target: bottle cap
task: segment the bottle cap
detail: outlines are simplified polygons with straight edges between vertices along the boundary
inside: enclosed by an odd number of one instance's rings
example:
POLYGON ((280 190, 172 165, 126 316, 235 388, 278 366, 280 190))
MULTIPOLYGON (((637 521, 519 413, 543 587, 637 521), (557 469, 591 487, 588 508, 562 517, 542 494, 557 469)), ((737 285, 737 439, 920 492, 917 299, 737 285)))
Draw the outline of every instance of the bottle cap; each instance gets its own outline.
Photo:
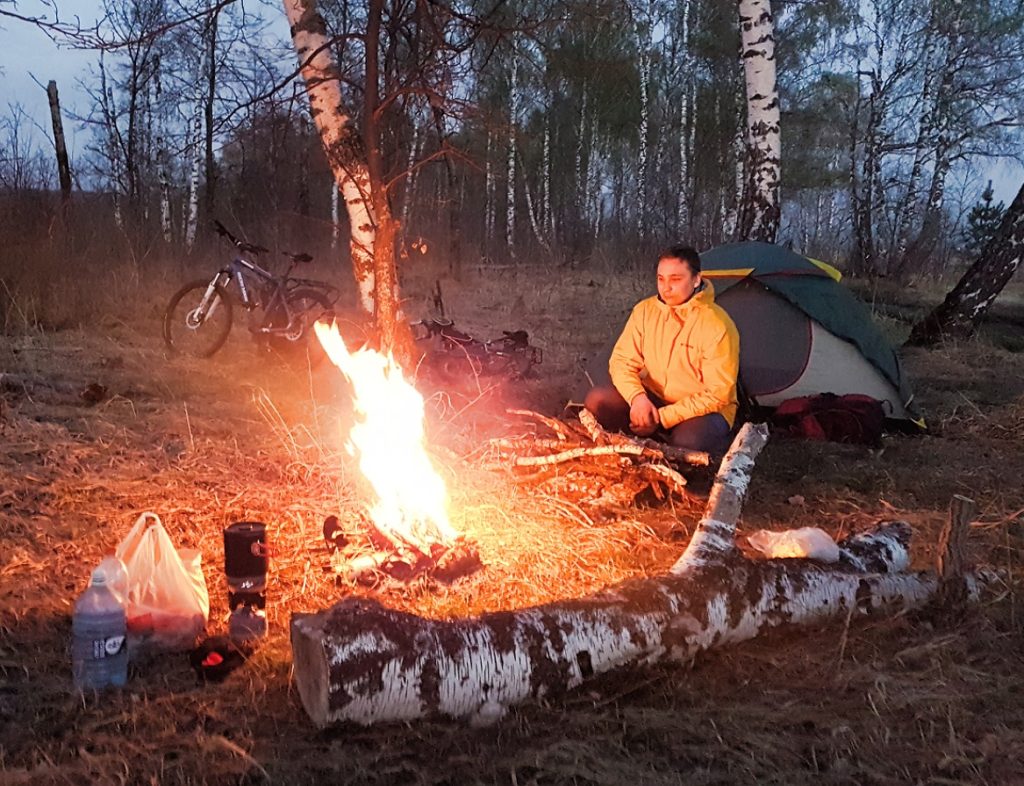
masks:
POLYGON ((107 571, 101 566, 93 570, 91 575, 90 584, 93 586, 106 586, 108 581, 107 571))
POLYGON ((126 600, 128 585, 128 578, 126 566, 120 559, 112 555, 108 555, 97 565, 97 569, 103 571, 106 576, 106 584, 117 597, 123 602, 126 600))

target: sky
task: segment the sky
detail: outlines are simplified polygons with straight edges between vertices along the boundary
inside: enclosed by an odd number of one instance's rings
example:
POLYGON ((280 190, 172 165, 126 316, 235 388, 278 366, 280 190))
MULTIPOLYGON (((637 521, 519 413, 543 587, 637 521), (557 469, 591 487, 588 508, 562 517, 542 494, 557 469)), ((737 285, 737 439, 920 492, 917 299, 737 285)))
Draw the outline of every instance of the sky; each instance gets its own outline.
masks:
MULTIPOLYGON (((96 53, 57 47, 45 34, 33 26, 4 18, 0 24, 0 113, 6 116, 10 105, 19 104, 34 121, 45 129, 48 139, 50 135, 49 111, 45 89, 46 82, 56 80, 62 105, 68 109, 85 113, 89 106, 88 98, 75 83, 76 79, 87 74, 90 65, 97 61, 96 53), (42 88, 32 78, 42 83, 42 88)), ((65 129, 72 157, 85 146, 84 132, 76 133, 75 124, 65 120, 65 129)), ((95 17, 96 0, 76 0, 73 5, 81 8, 82 18, 95 17)), ((28 15, 38 12, 41 7, 37 2, 19 2, 17 12, 28 15)))
MULTIPOLYGON (((89 133, 69 120, 69 116, 87 114, 91 103, 86 93, 77 82, 82 79, 88 80, 98 61, 98 52, 57 45, 44 33, 35 26, 7 18, 0 18, 0 115, 7 117, 9 105, 18 104, 45 132, 48 146, 52 135, 45 86, 50 79, 56 80, 64 117, 64 126, 71 160, 86 147, 89 133)), ((102 0, 53 0, 61 10, 62 18, 69 19, 76 15, 82 20, 83 28, 91 24, 101 15, 102 0)), ((52 19, 52 14, 40 0, 17 0, 16 12, 24 16, 46 16, 52 19)), ((271 32, 288 39, 289 31, 282 5, 278 24, 272 27, 271 32)), ((8 2, 0 0, 0 5, 8 6, 8 2)), ((268 19, 273 18, 270 13, 265 13, 268 19)))
MULTIPOLYGON (((37 139, 46 133, 46 145, 50 144, 50 125, 48 105, 44 90, 48 79, 56 80, 65 117, 65 131, 72 160, 86 148, 89 134, 69 120, 68 115, 88 113, 90 101, 76 80, 87 76, 97 61, 97 53, 58 46, 34 26, 8 19, 0 19, 0 115, 7 117, 9 105, 19 104, 38 126, 37 139), (37 85, 33 77, 44 85, 37 85)), ((1011 202, 1021 185, 1024 169, 1010 159, 991 159, 978 162, 975 187, 979 192, 987 179, 992 179, 996 201, 1011 202)), ((64 15, 76 14, 86 23, 95 20, 100 12, 101 0, 58 0, 64 15)), ((47 8, 38 0, 17 0, 17 11, 26 16, 47 14, 47 8)), ((286 38, 289 32, 282 8, 277 33, 286 38)), ((785 148, 785 128, 783 128, 783 148, 785 148)), ((267 7, 265 16, 272 17, 267 7)))

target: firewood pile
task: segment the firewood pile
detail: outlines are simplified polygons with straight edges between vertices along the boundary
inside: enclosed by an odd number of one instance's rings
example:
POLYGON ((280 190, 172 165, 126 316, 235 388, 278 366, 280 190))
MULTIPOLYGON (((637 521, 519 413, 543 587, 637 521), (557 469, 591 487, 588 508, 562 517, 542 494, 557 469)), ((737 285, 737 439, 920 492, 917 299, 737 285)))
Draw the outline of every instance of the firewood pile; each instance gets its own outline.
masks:
POLYGON ((490 443, 500 458, 491 467, 510 468, 517 483, 539 493, 570 498, 578 504, 594 508, 629 505, 640 495, 648 492, 658 501, 674 495, 685 498, 687 481, 683 473, 697 467, 708 467, 711 459, 707 453, 678 448, 653 440, 609 432, 602 428, 591 412, 581 408, 575 421, 554 419, 529 410, 508 410, 508 414, 525 419, 541 430, 523 436, 492 439, 490 443))

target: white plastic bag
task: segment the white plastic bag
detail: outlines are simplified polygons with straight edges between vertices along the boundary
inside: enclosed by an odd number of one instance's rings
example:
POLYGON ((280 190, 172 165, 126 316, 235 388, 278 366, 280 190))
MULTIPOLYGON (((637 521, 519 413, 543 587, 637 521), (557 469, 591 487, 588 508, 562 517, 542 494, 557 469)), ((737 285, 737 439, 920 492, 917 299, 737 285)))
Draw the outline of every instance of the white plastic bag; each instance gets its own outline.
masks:
POLYGON ((748 535, 747 539, 750 544, 769 558, 807 558, 831 563, 839 560, 839 549, 830 535, 820 528, 804 527, 795 529, 782 531, 759 530, 748 535))
POLYGON ((194 549, 177 549, 155 513, 147 512, 141 515, 116 550, 115 555, 124 562, 128 572, 127 617, 130 644, 134 650, 143 649, 178 650, 192 647, 197 636, 204 631, 209 611, 209 597, 201 566, 201 553, 194 549))

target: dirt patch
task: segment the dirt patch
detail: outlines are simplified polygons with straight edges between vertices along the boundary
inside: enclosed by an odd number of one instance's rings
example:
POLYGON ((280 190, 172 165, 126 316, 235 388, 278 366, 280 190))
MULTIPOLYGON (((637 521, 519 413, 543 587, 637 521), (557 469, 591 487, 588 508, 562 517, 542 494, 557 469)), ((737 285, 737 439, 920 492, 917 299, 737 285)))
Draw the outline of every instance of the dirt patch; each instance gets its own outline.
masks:
POLYGON ((488 438, 521 434, 528 426, 503 414, 507 406, 527 406, 552 414, 586 389, 585 367, 619 329, 644 283, 573 273, 568 281, 535 271, 526 276, 473 276, 444 290, 459 326, 484 339, 523 327, 546 354, 535 378, 511 385, 434 392, 428 399, 430 448, 450 491, 453 523, 477 542, 486 569, 451 587, 427 581, 365 589, 336 579, 320 531, 324 516, 358 517, 366 495, 341 439, 349 410, 343 384, 330 368, 304 372, 256 354, 241 330, 214 360, 194 363, 164 357, 156 318, 99 329, 19 336, 0 348, 0 368, 41 382, 37 388, 5 391, 0 402, 0 772, 5 783, 452 783, 1014 783, 1023 780, 1024 716, 1018 705, 1024 651, 1015 592, 1023 533, 1024 357, 985 338, 930 352, 914 350, 906 359, 933 437, 886 437, 881 450, 777 440, 759 458, 741 528, 820 526, 838 536, 885 518, 903 518, 914 526, 914 563, 927 568, 952 493, 974 496, 981 512, 971 537, 971 557, 1009 572, 1006 587, 953 629, 937 630, 913 617, 803 633, 776 633, 739 647, 707 653, 691 669, 665 668, 607 676, 562 700, 519 709, 493 730, 470 730, 455 722, 314 731, 289 680, 288 620, 291 612, 319 610, 346 596, 365 595, 402 611, 447 618, 580 596, 627 577, 663 572, 679 555, 702 507, 699 499, 594 515, 564 498, 531 496, 505 473, 480 469, 489 460, 488 438), (227 628, 221 529, 233 520, 266 520, 274 547, 267 644, 222 685, 198 686, 184 655, 165 655, 133 665, 127 690, 83 701, 70 692, 70 609, 90 570, 145 509, 158 511, 179 545, 201 548, 211 597, 211 633, 227 628), (107 388, 99 404, 47 385, 48 381, 107 388))

